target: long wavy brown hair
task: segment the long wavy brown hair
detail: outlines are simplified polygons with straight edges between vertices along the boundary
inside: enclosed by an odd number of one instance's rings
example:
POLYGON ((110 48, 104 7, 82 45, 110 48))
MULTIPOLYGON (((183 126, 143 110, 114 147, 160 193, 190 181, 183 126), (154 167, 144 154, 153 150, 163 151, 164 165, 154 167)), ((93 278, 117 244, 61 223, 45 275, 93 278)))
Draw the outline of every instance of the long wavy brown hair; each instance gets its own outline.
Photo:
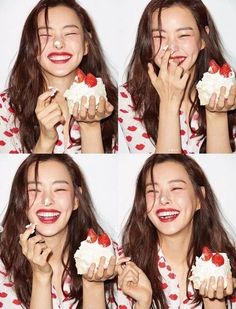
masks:
MULTIPOLYGON (((61 261, 64 267, 64 271, 61 280, 62 291, 65 279, 69 275, 71 279, 70 292, 68 295, 64 293, 65 296, 79 301, 77 308, 81 309, 83 304, 82 289, 82 277, 77 274, 74 257, 74 253, 78 248, 81 242, 86 239, 88 229, 93 228, 96 233, 100 234, 102 230, 95 217, 95 210, 93 206, 88 188, 83 175, 78 166, 71 157, 65 154, 58 155, 46 154, 32 154, 21 164, 16 173, 12 185, 8 206, 3 222, 3 233, 1 234, 0 249, 0 258, 4 265, 7 273, 11 276, 17 296, 28 309, 29 307, 32 288, 32 268, 27 258, 23 255, 21 247, 19 243, 19 235, 25 231, 25 227, 29 222, 27 215, 27 208, 29 204, 28 191, 28 170, 33 164, 35 167, 35 180, 37 184, 39 163, 49 161, 56 161, 62 163, 68 171, 71 177, 75 194, 79 203, 79 208, 73 211, 68 223, 68 235, 62 252, 61 261)), ((113 282, 105 283, 105 289, 110 297, 113 298, 113 282)))
MULTIPOLYGON (((236 251, 235 246, 229 237, 221 221, 221 215, 217 200, 211 187, 204 173, 201 168, 192 158, 185 155, 177 154, 154 154, 146 161, 139 174, 137 179, 136 190, 132 209, 124 229, 122 242, 125 256, 130 256, 136 265, 143 270, 151 282, 153 294, 153 302, 151 308, 156 308, 154 304, 159 308, 166 309, 167 301, 161 286, 161 275, 157 267, 158 255, 157 245, 159 245, 159 238, 158 231, 147 216, 147 208, 145 196, 147 176, 151 174, 152 183, 154 188, 153 168, 157 165, 166 162, 174 162, 183 166, 187 173, 190 179, 201 206, 199 210, 195 212, 193 219, 193 226, 191 238, 186 259, 189 269, 186 282, 186 291, 191 273, 191 269, 196 257, 202 255, 202 248, 205 246, 209 247, 213 252, 223 252, 227 253, 231 264, 233 277, 236 277, 236 251), (205 187, 205 197, 203 194, 201 187, 205 187)), ((195 304, 200 304, 203 300, 196 289, 192 301, 195 304)))
MULTIPOLYGON (((112 152, 112 146, 117 136, 117 91, 112 81, 109 73, 98 37, 93 24, 86 11, 74 0, 41 0, 34 8, 29 15, 25 23, 22 34, 18 55, 10 76, 8 90, 11 108, 15 111, 15 119, 18 119, 20 124, 20 136, 22 147, 22 151, 30 153, 36 144, 39 137, 40 131, 39 124, 35 112, 38 96, 47 90, 46 82, 44 78, 39 64, 37 60, 37 56, 40 51, 40 42, 38 32, 37 18, 40 12, 44 10, 46 25, 48 24, 48 8, 55 7, 60 5, 73 9, 76 13, 81 23, 84 33, 85 40, 88 42, 88 54, 84 56, 79 66, 86 74, 90 72, 97 76, 102 78, 106 88, 108 100, 114 107, 114 111, 111 116, 101 121, 102 135, 104 149, 107 153, 112 152)), ((80 144, 80 140, 76 141, 80 144)))
MULTIPOLYGON (((202 78, 204 73, 208 70, 210 59, 214 59, 222 66, 226 61, 223 55, 223 49, 217 29, 209 12, 201 0, 151 0, 145 9, 139 23, 134 51, 132 55, 131 60, 127 69, 127 88, 130 93, 133 100, 135 110, 142 118, 147 132, 151 137, 155 144, 158 137, 157 130, 159 118, 159 112, 160 98, 153 86, 148 75, 147 68, 149 61, 153 64, 156 74, 159 75, 159 68, 154 61, 155 56, 152 35, 152 15, 158 9, 158 18, 159 26, 161 23, 161 13, 162 9, 177 5, 187 8, 192 14, 197 24, 200 34, 206 45, 204 49, 200 51, 197 60, 194 75, 190 87, 189 98, 192 105, 189 116, 189 124, 191 131, 204 140, 200 152, 206 152, 206 124, 205 107, 200 106, 200 101, 197 95, 192 100, 191 95, 196 87, 197 82, 202 78), (191 126, 191 122, 195 112, 199 113, 199 128, 195 131, 191 126), (209 30, 209 35, 206 31, 207 26, 209 30)), ((228 111, 229 132, 231 147, 234 152, 235 146, 233 133, 233 129, 236 124, 236 111, 228 111)))

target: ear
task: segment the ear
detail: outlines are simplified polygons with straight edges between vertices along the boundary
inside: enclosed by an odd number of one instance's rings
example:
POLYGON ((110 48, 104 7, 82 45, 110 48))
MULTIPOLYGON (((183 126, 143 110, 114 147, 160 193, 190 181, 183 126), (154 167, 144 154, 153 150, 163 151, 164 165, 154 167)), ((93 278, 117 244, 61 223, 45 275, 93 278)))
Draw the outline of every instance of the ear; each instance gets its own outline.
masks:
MULTIPOLYGON (((202 38, 201 40, 201 50, 205 48, 206 44, 204 40, 202 38)), ((205 26, 205 30, 207 34, 208 36, 209 34, 209 27, 207 26, 205 26)))
POLYGON ((84 55, 83 53, 84 56, 88 54, 89 49, 89 45, 87 41, 85 41, 84 46, 84 55))
MULTIPOLYGON (((200 188, 202 192, 203 197, 205 198, 205 187, 201 186, 200 188)), ((199 200, 198 198, 198 202, 196 210, 199 210, 201 207, 201 205, 199 200)))
MULTIPOLYGON (((79 202, 78 197, 75 196, 74 199, 74 206, 73 210, 74 210, 78 209, 79 205, 79 202)), ((80 193, 82 193, 82 191, 81 187, 79 187, 80 193)))

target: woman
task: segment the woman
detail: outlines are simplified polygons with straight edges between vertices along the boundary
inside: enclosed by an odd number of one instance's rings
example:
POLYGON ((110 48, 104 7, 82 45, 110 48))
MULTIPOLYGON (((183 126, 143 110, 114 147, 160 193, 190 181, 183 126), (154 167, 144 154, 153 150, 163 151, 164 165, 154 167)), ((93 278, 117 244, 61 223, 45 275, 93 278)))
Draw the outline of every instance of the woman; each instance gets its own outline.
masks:
POLYGON ((218 152, 225 153, 235 151, 236 137, 235 139, 236 114, 235 110, 236 104, 236 86, 231 87, 228 100, 224 100, 225 88, 221 88, 219 100, 213 93, 207 107, 201 106, 196 89, 196 84, 208 70, 210 60, 214 59, 221 67, 225 62, 218 33, 209 12, 201 0, 194 1, 186 0, 151 0, 144 11, 139 24, 135 47, 128 69, 127 82, 119 91, 119 120, 129 148, 130 152, 161 153, 181 153, 218 152))
MULTIPOLYGON (((207 179, 199 165, 192 158, 178 154, 167 155, 162 154, 154 154, 146 161, 138 176, 135 196, 132 210, 124 229, 123 244, 124 255, 131 257, 131 262, 126 263, 126 266, 119 269, 119 285, 124 293, 133 299, 137 308, 211 308, 215 309, 226 308, 227 295, 232 294, 233 290, 232 276, 236 277, 236 255, 235 246, 231 243, 221 222, 220 215, 215 196, 207 179), (197 256, 201 256, 203 247, 207 247, 214 252, 226 252, 230 260, 232 273, 228 274, 226 290, 223 286, 222 278, 215 279, 210 277, 208 289, 206 286, 207 282, 202 283, 199 290, 195 289, 190 280, 191 270, 197 256), (214 284, 218 284, 215 292, 214 284)), ((132 307, 132 303, 120 293, 119 305, 132 307)))
POLYGON ((85 10, 74 0, 41 0, 30 13, 26 21, 23 31, 18 55, 10 77, 8 90, 1 94, 0 104, 0 114, 1 118, 0 125, 0 151, 9 153, 30 152, 38 153, 89 152, 111 152, 115 150, 117 126, 116 115, 117 93, 109 75, 94 26, 85 10), (101 77, 106 87, 108 101, 101 96, 96 109, 94 96, 82 98, 82 108, 75 104, 72 117, 69 113, 66 101, 63 94, 73 83, 78 67, 86 74, 90 73, 97 77, 101 77), (84 106, 88 104, 88 109, 84 106))
POLYGON ((75 264, 74 255, 82 240, 86 240, 88 229, 92 228, 98 235, 103 231, 97 222, 88 189, 84 178, 77 164, 67 155, 33 154, 23 161, 18 169, 14 178, 7 210, 3 222, 4 231, 1 235, 0 248, 1 267, 0 276, 0 305, 7 308, 14 308, 20 305, 24 308, 65 308, 103 308, 115 306, 113 302, 113 292, 112 283, 102 282, 111 278, 114 273, 115 263, 115 257, 110 258, 108 269, 104 269, 104 258, 100 260, 99 268, 96 272, 92 263, 86 275, 78 276, 75 264))

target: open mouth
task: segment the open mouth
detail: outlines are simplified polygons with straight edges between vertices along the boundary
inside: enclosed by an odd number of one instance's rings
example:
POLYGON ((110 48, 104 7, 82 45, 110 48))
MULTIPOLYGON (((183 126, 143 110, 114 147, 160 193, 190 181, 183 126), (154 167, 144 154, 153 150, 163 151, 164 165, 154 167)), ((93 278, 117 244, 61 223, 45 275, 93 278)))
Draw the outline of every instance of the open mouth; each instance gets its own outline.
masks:
POLYGON ((180 65, 184 62, 187 57, 183 56, 173 56, 175 57, 170 57, 170 59, 179 65, 180 65))
POLYGON ((41 222, 45 224, 51 224, 56 222, 60 216, 61 212, 60 212, 56 210, 38 210, 36 213, 38 218, 40 221, 41 222))
POLYGON ((62 64, 66 63, 72 58, 72 54, 63 52, 59 53, 50 53, 47 57, 50 61, 56 64, 62 64))
POLYGON ((157 210, 157 216, 161 222, 170 222, 175 220, 178 216, 180 212, 177 210, 164 210, 161 209, 157 210))

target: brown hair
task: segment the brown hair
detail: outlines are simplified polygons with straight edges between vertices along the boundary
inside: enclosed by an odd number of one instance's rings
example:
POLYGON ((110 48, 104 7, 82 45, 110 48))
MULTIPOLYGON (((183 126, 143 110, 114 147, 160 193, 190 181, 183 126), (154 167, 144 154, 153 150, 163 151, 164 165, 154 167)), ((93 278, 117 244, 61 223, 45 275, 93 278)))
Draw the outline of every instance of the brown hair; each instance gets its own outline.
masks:
MULTIPOLYGON (((167 302, 163 291, 161 287, 161 276, 157 266, 158 254, 156 244, 159 244, 158 230, 156 228, 147 217, 147 209, 145 196, 147 176, 151 173, 151 177, 153 185, 153 166, 166 162, 174 162, 183 166, 187 173, 193 186, 196 195, 200 201, 201 207, 194 215, 193 220, 193 228, 187 256, 187 261, 189 269, 186 284, 186 291, 192 265, 195 261, 195 257, 201 255, 203 246, 207 246, 214 252, 226 252, 231 262, 233 278, 236 276, 236 251, 229 238, 225 230, 221 221, 221 216, 217 201, 212 189, 204 173, 201 168, 192 158, 185 155, 177 154, 154 154, 146 161, 139 174, 137 180, 135 196, 132 210, 125 226, 122 241, 125 256, 130 256, 133 262, 144 271, 151 283, 153 292, 153 303, 151 308, 155 308, 154 304, 159 308, 165 308, 167 302), (201 187, 205 187, 205 197, 203 194, 201 187)), ((203 300, 196 290, 193 297, 193 303, 198 304, 203 300)))
MULTIPOLYGON (((78 308, 82 308, 83 301, 82 296, 82 277, 77 274, 74 258, 74 254, 81 242, 86 239, 88 229, 93 228, 96 233, 100 234, 102 230, 95 217, 95 212, 84 177, 78 166, 71 157, 65 154, 58 155, 46 154, 32 154, 22 162, 16 173, 13 181, 7 210, 3 222, 4 231, 1 236, 0 249, 0 257, 7 271, 13 281, 17 296, 27 308, 29 308, 32 286, 32 270, 29 262, 23 254, 19 241, 19 234, 25 232, 25 227, 29 222, 26 213, 29 204, 28 195, 28 171, 31 165, 35 165, 35 179, 37 184, 38 169, 40 162, 51 161, 57 161, 64 165, 67 169, 71 177, 74 189, 75 195, 78 199, 79 205, 78 209, 73 211, 68 223, 68 233, 61 257, 61 261, 64 267, 61 284, 63 291, 63 284, 68 274, 71 279, 70 292, 67 297, 75 300, 79 299, 79 303, 78 308), (68 253, 68 259, 66 260, 66 253, 68 253)), ((112 282, 105 284, 105 289, 109 294, 113 298, 112 282)))
MULTIPOLYGON (((204 139, 200 152, 206 152, 206 124, 205 107, 201 106, 197 95, 193 101, 191 98, 191 93, 196 87, 197 82, 201 79, 203 75, 208 69, 210 59, 214 59, 222 66, 226 61, 223 56, 223 49, 218 32, 215 26, 212 18, 206 7, 201 0, 151 0, 145 9, 140 20, 133 54, 128 67, 127 80, 127 87, 132 97, 135 111, 142 117, 147 132, 156 143, 158 137, 157 132, 159 117, 159 109, 160 99, 158 94, 152 85, 147 70, 147 66, 150 61, 153 64, 156 74, 159 75, 159 67, 155 64, 154 59, 152 37, 152 16, 155 11, 159 9, 159 24, 161 20, 161 12, 163 8, 168 8, 174 5, 186 7, 192 14, 196 21, 200 34, 206 45, 204 49, 200 51, 196 63, 196 68, 190 88, 189 98, 192 105, 189 117, 189 125, 192 132, 204 139), (191 126, 192 115, 197 111, 199 115, 199 127, 196 131, 191 126), (209 29, 209 35, 206 31, 207 26, 209 29)), ((231 147, 234 152, 235 146, 233 132, 233 128, 236 124, 236 111, 228 111, 229 128, 229 132, 231 147)))
MULTIPOLYGON (((105 152, 111 152, 114 139, 117 135, 117 91, 110 78, 108 69, 105 63, 101 46, 99 40, 92 22, 86 11, 74 0, 41 0, 34 8, 29 15, 25 23, 22 34, 18 55, 10 77, 8 90, 10 99, 10 106, 15 112, 15 119, 18 119, 20 124, 20 136, 23 152, 31 152, 35 145, 39 137, 40 131, 39 124, 35 112, 36 105, 38 97, 42 92, 46 91, 46 84, 39 64, 37 60, 37 56, 40 50, 40 43, 38 33, 37 17, 40 12, 45 10, 45 20, 47 25, 48 19, 48 8, 61 5, 70 8, 75 11, 82 25, 84 33, 85 39, 88 43, 88 54, 84 56, 79 66, 86 74, 90 72, 102 78, 106 88, 108 100, 114 107, 114 111, 111 116, 101 121, 102 134, 103 144, 105 152)), ((77 142, 80 144, 80 140, 77 142)))

